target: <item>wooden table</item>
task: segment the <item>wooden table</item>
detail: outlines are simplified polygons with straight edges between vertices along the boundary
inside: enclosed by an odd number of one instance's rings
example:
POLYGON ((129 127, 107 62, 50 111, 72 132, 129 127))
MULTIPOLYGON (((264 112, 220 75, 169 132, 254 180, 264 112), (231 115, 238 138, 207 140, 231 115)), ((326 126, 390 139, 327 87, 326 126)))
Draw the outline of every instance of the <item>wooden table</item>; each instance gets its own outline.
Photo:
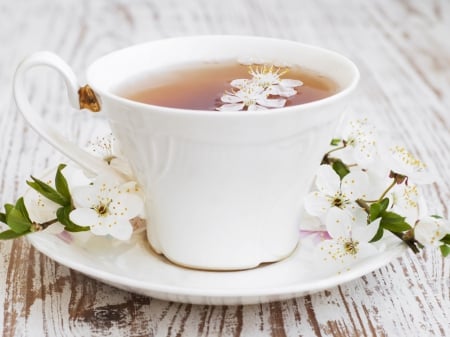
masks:
MULTIPOLYGON (((422 191, 430 212, 449 217, 450 176, 450 2, 445 0, 415 1, 364 1, 235 0, 99 1, 77 0, 56 1, 46 0, 0 2, 0 106, 1 110, 0 135, 0 202, 13 202, 25 189, 25 179, 64 159, 31 130, 18 113, 11 97, 12 74, 19 61, 31 52, 44 49, 58 52, 81 76, 88 64, 101 55, 118 48, 144 41, 178 35, 218 33, 260 35, 297 40, 333 49, 351 57, 361 70, 362 80, 352 109, 366 112, 384 129, 395 132, 399 139, 420 157, 433 164, 442 179, 422 191)), ((450 260, 443 260, 436 251, 427 250, 417 255, 408 253, 382 268, 346 284, 311 295, 275 303, 246 306, 205 306, 174 303, 141 296, 110 287, 56 263, 34 250, 24 238, 16 241, 0 242, 0 331, 6 336, 317 336, 450 336, 450 260)), ((101 117, 94 119, 87 113, 70 110, 58 77, 52 73, 35 70, 37 81, 32 81, 32 99, 36 105, 45 106, 46 118, 52 118, 73 138, 84 144, 91 138, 101 117)))

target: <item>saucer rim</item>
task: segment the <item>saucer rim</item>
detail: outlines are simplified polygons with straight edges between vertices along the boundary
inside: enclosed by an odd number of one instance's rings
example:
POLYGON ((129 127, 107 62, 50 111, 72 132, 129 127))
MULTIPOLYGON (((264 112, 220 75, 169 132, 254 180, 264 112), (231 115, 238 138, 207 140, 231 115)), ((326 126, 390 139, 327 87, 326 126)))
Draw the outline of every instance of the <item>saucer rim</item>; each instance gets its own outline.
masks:
MULTIPOLYGON (((30 235, 26 238, 34 248, 51 259, 69 268, 77 271, 85 275, 119 288, 149 296, 143 292, 150 293, 164 294, 164 296, 153 296, 165 300, 174 296, 184 296, 187 300, 181 302, 200 304, 205 304, 206 301, 190 298, 193 297, 206 297, 213 300, 232 298, 240 299, 226 304, 236 304, 250 300, 247 304, 270 302, 274 297, 289 298, 310 294, 334 287, 359 278, 390 263, 393 259, 402 255, 407 248, 399 242, 390 245, 381 253, 367 258, 363 262, 353 265, 351 269, 338 274, 334 274, 312 281, 279 286, 256 287, 251 289, 244 288, 222 289, 218 288, 212 289, 204 289, 188 287, 183 287, 139 280, 115 274, 106 270, 96 269, 79 262, 66 259, 54 254, 45 244, 45 236, 50 234, 43 232, 30 235), (259 298, 252 302, 251 298, 259 298)), ((202 271, 189 269, 189 272, 227 273, 228 272, 202 271)), ((245 273, 252 272, 252 270, 231 271, 230 273, 245 273)), ((181 270, 187 270, 181 266, 172 265, 181 270)), ((298 254, 297 248, 292 255, 298 254)), ((156 258, 150 254, 148 258, 156 258)), ((72 244, 65 245, 70 248, 72 244)))

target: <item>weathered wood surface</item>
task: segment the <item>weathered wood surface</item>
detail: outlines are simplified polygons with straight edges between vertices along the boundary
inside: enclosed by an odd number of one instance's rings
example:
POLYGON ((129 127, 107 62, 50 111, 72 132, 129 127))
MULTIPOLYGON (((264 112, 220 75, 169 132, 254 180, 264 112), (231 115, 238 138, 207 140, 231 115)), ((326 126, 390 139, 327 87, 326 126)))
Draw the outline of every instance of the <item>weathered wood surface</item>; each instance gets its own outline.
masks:
MULTIPOLYGON (((108 1, 68 0, 62 1, 40 0, 0 0, 0 175, 0 203, 10 202, 22 193, 28 176, 58 162, 62 158, 32 131, 18 114, 11 98, 11 86, 14 69, 22 58, 33 51, 45 49, 57 52, 81 75, 88 64, 99 56, 117 48, 152 39, 179 35, 217 33, 260 35, 292 39, 337 50, 352 58, 362 71, 362 81, 353 108, 368 113, 386 129, 392 131, 420 157, 433 162, 442 179, 423 191, 430 212, 449 216, 450 177, 450 4, 447 0, 411 1, 366 1, 228 0, 108 1)), ((24 239, 13 242, 0 242, 0 331, 6 336, 309 336, 450 336, 450 263, 431 250, 418 255, 407 254, 386 266, 350 283, 312 295, 277 303, 248 306, 198 306, 166 302, 133 294, 107 286, 60 265, 38 253, 24 239)), ((67 130, 69 135, 84 145, 92 136, 101 118, 94 120, 87 114, 70 111, 60 82, 53 73, 37 71, 30 88, 35 105, 46 106, 45 114, 67 130)))

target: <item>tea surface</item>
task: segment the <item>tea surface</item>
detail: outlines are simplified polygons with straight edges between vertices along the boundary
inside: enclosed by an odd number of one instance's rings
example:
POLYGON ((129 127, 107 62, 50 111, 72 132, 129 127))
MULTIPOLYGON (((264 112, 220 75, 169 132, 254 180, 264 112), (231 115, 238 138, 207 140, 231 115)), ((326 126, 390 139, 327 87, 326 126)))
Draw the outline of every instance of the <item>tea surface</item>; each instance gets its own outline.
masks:
MULTIPOLYGON (((138 102, 161 106, 197 110, 215 110, 224 104, 221 100, 223 93, 235 91, 230 82, 237 79, 250 79, 249 66, 229 61, 231 62, 191 64, 149 73, 133 78, 119 86, 115 91, 118 95, 138 102)), ((293 88, 298 92, 294 96, 287 98, 285 106, 289 106, 307 103, 330 96, 338 91, 338 86, 334 81, 313 71, 296 66, 286 68, 282 68, 285 73, 282 78, 302 81, 303 85, 293 88)))

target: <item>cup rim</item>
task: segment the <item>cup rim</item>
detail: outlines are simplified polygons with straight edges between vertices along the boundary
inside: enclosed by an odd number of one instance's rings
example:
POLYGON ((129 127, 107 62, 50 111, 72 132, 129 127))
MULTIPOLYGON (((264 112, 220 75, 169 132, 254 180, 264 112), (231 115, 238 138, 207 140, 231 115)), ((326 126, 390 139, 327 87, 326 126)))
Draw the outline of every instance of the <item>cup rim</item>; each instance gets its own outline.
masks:
POLYGON ((183 36, 152 40, 122 48, 111 52, 95 60, 88 68, 86 72, 87 81, 92 87, 96 93, 100 94, 100 97, 105 97, 137 109, 146 109, 166 114, 179 115, 209 115, 221 117, 228 116, 243 116, 256 115, 263 116, 282 113, 299 112, 306 109, 315 108, 333 103, 334 101, 339 100, 353 92, 360 80, 360 73, 356 65, 347 57, 335 51, 325 48, 292 40, 258 36, 242 35, 190 35, 188 36, 183 36), (170 107, 159 105, 139 102, 121 96, 108 90, 103 89, 95 84, 95 80, 92 80, 91 71, 98 64, 107 58, 120 53, 161 42, 173 42, 190 39, 192 40, 205 39, 227 39, 246 40, 248 39, 271 42, 272 41, 288 43, 313 50, 319 53, 326 54, 339 59, 346 64, 350 69, 352 78, 349 84, 335 93, 327 97, 305 103, 278 108, 272 108, 252 111, 242 110, 208 110, 170 107))

